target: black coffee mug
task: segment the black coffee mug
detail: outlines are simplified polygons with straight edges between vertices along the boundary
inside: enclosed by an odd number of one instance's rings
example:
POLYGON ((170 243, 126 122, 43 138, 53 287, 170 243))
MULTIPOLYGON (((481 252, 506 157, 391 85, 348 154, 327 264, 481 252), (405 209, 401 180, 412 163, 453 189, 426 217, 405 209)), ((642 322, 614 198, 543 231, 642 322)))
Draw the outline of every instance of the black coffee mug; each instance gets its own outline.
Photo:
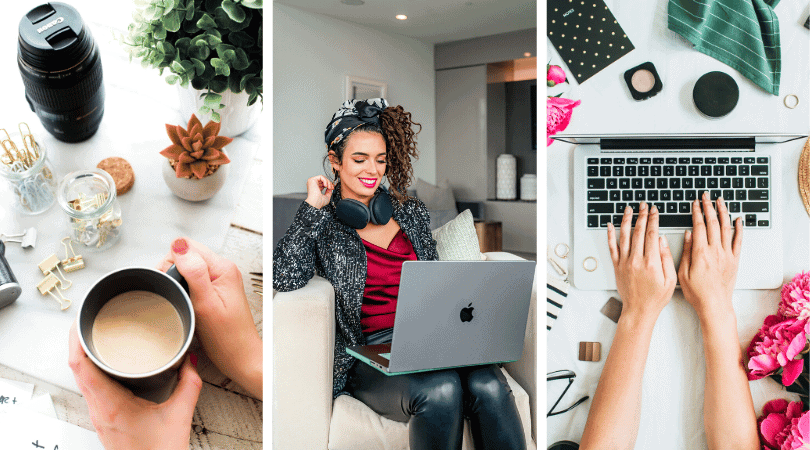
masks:
POLYGON ((97 281, 88 292, 78 313, 78 330, 79 340, 85 352, 94 364, 133 392, 137 396, 160 404, 168 399, 178 383, 178 372, 191 343, 195 328, 195 317, 186 282, 173 264, 166 273, 151 268, 139 267, 122 268, 109 273, 97 281), (167 363, 157 369, 146 373, 134 374, 119 371, 104 363, 99 356, 93 342, 93 326, 96 318, 103 306, 114 297, 130 291, 148 291, 161 296, 170 302, 179 315, 182 323, 183 333, 183 344, 180 351, 167 363))

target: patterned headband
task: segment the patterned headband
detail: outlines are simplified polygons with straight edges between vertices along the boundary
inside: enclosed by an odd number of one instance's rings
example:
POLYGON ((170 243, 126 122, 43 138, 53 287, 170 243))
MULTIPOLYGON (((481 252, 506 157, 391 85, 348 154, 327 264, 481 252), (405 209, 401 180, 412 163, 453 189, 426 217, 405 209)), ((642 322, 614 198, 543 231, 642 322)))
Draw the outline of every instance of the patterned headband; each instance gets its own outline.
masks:
POLYGON ((325 142, 330 150, 337 144, 344 139, 354 130, 360 126, 367 124, 379 126, 380 122, 379 116, 384 109, 388 107, 388 102, 382 98, 376 98, 364 100, 350 100, 343 103, 341 107, 333 116, 325 131, 325 142))

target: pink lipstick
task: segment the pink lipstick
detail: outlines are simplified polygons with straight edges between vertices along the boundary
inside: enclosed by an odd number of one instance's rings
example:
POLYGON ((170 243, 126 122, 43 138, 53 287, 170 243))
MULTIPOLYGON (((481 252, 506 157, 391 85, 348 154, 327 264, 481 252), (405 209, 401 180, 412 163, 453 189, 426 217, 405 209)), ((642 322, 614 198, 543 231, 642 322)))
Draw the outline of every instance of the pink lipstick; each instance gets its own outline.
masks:
POLYGON ((369 188, 373 188, 376 186, 377 180, 376 178, 359 178, 360 181, 363 186, 369 188))

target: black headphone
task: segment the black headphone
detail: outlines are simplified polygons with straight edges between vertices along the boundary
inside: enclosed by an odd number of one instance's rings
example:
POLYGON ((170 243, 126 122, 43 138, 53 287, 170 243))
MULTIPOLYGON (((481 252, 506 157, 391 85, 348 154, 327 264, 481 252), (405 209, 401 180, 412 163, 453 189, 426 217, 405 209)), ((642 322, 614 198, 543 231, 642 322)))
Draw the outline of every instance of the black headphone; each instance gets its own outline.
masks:
POLYGON ((336 209, 336 215, 339 220, 348 226, 355 229, 363 229, 370 222, 376 225, 382 225, 387 224, 392 217, 393 213, 393 206, 388 192, 386 188, 381 186, 382 191, 375 194, 372 198, 368 206, 358 200, 350 199, 342 199, 337 202, 336 209))

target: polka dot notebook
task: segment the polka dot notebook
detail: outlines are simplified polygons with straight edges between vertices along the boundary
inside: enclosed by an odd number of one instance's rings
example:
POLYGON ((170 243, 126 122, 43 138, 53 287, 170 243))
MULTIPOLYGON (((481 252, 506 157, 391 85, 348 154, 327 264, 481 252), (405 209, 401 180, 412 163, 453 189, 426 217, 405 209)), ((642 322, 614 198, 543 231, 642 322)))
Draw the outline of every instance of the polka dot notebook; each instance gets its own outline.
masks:
POLYGON ((549 0, 547 4, 548 12, 547 32, 550 40, 570 71, 580 84, 635 48, 603 0, 549 0))

